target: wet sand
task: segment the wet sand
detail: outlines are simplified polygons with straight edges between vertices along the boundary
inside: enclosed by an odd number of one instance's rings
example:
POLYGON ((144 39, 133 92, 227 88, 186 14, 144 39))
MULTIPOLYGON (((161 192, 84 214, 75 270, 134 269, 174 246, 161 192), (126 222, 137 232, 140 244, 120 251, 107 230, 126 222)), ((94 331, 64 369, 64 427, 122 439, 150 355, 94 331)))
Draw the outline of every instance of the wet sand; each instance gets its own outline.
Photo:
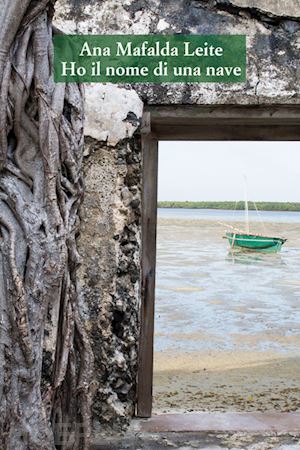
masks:
POLYGON ((158 354, 155 359, 155 372, 154 383, 155 387, 154 406, 155 412, 230 411, 276 411, 287 412, 300 410, 300 356, 285 358, 275 353, 244 353, 236 352, 221 353, 213 352, 209 354, 198 353, 158 354))
POLYGON ((229 255, 226 242, 222 240, 223 228, 209 220, 160 219, 158 229, 158 255, 154 379, 154 413, 168 412, 205 411, 300 411, 300 223, 267 223, 268 232, 287 236, 288 242, 279 255, 265 255, 249 254, 229 255))

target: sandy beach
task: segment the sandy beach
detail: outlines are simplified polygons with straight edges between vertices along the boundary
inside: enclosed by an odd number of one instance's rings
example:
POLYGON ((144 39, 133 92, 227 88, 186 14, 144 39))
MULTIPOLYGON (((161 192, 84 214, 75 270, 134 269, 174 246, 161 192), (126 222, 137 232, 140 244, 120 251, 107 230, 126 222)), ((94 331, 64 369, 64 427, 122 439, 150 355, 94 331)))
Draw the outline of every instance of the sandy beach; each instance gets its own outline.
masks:
POLYGON ((229 411, 279 411, 284 412, 300 410, 300 356, 284 358, 269 352, 264 353, 250 352, 236 352, 212 352, 208 354, 199 353, 157 354, 155 360, 155 372, 154 383, 155 387, 154 406, 155 412, 229 411))
POLYGON ((213 221, 159 218, 158 231, 158 255, 154 379, 154 413, 169 412, 215 411, 300 411, 300 286, 299 223, 271 223, 267 224, 270 233, 282 234, 289 239, 284 249, 279 255, 239 255, 231 260, 225 242, 222 238, 222 228, 213 221))

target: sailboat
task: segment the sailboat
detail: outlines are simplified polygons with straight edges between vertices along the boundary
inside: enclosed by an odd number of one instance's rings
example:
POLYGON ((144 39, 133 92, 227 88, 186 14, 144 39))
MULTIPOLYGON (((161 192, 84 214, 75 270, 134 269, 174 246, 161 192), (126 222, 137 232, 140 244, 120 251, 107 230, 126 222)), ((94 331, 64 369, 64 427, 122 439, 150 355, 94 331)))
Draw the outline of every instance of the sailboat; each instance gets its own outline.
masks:
MULTIPOLYGON (((247 194, 246 181, 245 179, 245 230, 241 230, 232 226, 225 224, 229 229, 226 233, 225 239, 228 239, 231 249, 237 248, 254 251, 276 252, 280 251, 282 246, 282 245, 288 240, 282 237, 270 236, 262 234, 250 232, 249 217, 249 210, 247 194)), ((254 204, 257 212, 258 212, 256 205, 254 204)))
POLYGON ((227 231, 225 236, 228 240, 231 248, 238 248, 257 251, 269 251, 276 252, 280 251, 282 246, 287 240, 287 239, 279 237, 275 237, 258 234, 247 232, 240 230, 234 229, 233 226, 231 231, 227 231))

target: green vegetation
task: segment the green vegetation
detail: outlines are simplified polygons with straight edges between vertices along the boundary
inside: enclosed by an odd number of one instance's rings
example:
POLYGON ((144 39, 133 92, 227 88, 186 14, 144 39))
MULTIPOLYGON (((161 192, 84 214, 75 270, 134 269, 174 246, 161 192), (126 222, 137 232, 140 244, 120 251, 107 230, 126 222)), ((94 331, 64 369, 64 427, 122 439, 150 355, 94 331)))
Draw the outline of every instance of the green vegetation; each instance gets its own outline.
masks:
MULTIPOLYGON (((244 201, 235 202, 231 201, 220 202, 214 201, 193 202, 187 201, 162 201, 158 203, 158 208, 172 208, 195 209, 204 209, 237 210, 244 210, 245 206, 244 201)), ((258 210, 263 211, 300 211, 300 203, 286 202, 258 202, 256 203, 258 210)), ((253 202, 249 201, 249 210, 256 210, 253 202)))

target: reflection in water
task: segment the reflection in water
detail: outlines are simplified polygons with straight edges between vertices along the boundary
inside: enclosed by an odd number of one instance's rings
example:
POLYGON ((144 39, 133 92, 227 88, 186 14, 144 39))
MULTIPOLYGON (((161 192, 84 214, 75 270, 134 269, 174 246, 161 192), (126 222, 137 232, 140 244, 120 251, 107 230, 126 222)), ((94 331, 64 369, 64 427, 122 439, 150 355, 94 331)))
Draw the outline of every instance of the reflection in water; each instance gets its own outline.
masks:
MULTIPOLYGON (((229 251, 227 240, 222 239, 224 228, 218 225, 213 212, 163 210, 163 217, 159 211, 155 327, 154 390, 154 412, 215 411, 298 411, 300 406, 300 378, 299 374, 300 344, 300 214, 268 214, 267 232, 285 235, 289 240, 278 254, 255 253, 244 251, 229 251)), ((230 222, 230 216, 221 218, 223 222, 230 222)))
POLYGON ((250 251, 235 249, 229 249, 227 255, 227 260, 235 264, 258 264, 276 266, 285 265, 285 263, 281 256, 281 253, 267 253, 250 251))
POLYGON ((298 224, 294 214, 290 224, 288 213, 285 219, 280 213, 280 222, 268 224, 268 232, 284 235, 288 240, 280 253, 270 254, 235 251, 228 251, 228 243, 222 238, 224 229, 214 221, 206 219, 202 211, 200 219, 185 218, 182 210, 179 217, 159 217, 158 226, 157 266, 155 342, 155 350, 162 351, 175 349, 186 352, 198 350, 250 350, 298 351, 300 339, 300 213, 298 224), (188 333, 191 339, 181 339, 182 333, 188 333))

